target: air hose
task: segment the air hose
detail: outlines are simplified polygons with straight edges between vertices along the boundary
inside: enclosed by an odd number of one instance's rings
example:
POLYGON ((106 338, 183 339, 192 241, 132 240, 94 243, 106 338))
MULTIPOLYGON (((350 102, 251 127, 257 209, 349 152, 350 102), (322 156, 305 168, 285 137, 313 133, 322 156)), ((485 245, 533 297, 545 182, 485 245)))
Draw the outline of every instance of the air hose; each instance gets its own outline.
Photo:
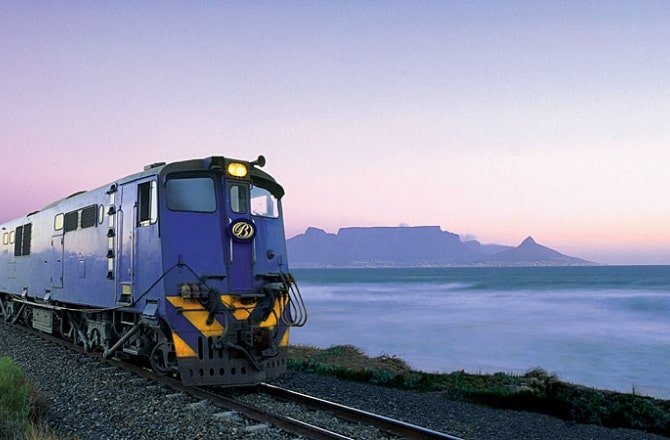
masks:
POLYGON ((289 327, 301 327, 305 325, 307 321, 308 315, 306 307, 298 286, 295 279, 291 273, 279 273, 286 287, 287 292, 284 298, 283 311, 282 309, 281 318, 282 322, 289 327))

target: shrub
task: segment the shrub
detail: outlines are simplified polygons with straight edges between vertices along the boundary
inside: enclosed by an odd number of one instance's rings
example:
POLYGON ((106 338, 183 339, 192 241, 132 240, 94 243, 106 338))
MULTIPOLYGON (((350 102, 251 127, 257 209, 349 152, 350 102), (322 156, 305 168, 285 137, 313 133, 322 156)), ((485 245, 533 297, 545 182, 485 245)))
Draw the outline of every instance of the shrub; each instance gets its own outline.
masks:
POLYGON ((2 357, 0 360, 0 438, 13 439, 22 439, 23 433, 28 425, 30 410, 30 389, 20 368, 9 357, 2 357))

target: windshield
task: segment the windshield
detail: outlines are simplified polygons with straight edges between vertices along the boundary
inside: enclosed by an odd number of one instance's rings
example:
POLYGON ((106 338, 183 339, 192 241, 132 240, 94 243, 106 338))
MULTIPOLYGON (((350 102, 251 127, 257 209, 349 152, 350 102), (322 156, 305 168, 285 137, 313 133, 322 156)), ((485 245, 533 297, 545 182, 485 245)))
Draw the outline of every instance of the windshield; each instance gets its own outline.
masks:
POLYGON ((190 178, 172 178, 168 180, 166 184, 167 196, 167 204, 169 209, 177 211, 205 212, 210 213, 216 211, 216 202, 214 180, 208 177, 194 177, 190 178))
POLYGON ((230 186, 229 194, 230 204, 231 210, 235 213, 242 213, 242 214, 247 212, 247 188, 242 185, 234 184, 230 186))
POLYGON ((251 186, 251 191, 250 195, 251 203, 251 214, 257 216, 275 218, 279 218, 279 209, 278 200, 267 190, 263 188, 255 186, 251 186))

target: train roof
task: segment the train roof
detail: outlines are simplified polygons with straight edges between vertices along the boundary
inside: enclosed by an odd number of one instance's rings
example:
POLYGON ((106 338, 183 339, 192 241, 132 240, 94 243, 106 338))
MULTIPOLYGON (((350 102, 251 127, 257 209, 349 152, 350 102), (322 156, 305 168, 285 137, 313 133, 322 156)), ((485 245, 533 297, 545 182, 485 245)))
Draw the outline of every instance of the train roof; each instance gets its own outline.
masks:
MULTIPOLYGON (((54 207, 64 201, 89 192, 108 188, 114 184, 120 184, 139 179, 147 176, 156 175, 160 175, 163 179, 169 174, 177 172, 216 170, 224 170, 226 162, 231 161, 243 163, 248 167, 250 178, 255 181, 266 187, 279 199, 284 196, 284 190, 276 181, 272 176, 258 168, 256 165, 258 161, 251 162, 227 158, 220 156, 210 156, 210 157, 199 159, 193 159, 168 163, 162 162, 158 162, 145 166, 143 171, 132 174, 89 191, 79 191, 49 204, 41 209, 44 210, 54 207)), ((27 215, 30 215, 40 211, 35 211, 27 215)))
POLYGON ((202 170, 204 171, 209 170, 224 172, 228 162, 238 162, 246 165, 252 182, 256 182, 269 189, 277 199, 282 198, 285 192, 272 176, 258 168, 257 165, 261 166, 265 163, 265 159, 261 156, 255 161, 246 161, 229 158, 225 158, 221 156, 213 156, 202 159, 196 159, 176 162, 161 166, 160 175, 163 178, 169 174, 177 172, 184 172, 202 170))

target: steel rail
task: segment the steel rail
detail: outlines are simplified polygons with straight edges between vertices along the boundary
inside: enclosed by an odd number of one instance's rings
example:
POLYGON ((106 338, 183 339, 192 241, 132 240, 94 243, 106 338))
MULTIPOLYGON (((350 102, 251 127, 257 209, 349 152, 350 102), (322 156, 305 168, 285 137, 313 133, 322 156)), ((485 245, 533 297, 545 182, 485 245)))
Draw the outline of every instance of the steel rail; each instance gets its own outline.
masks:
POLYGON ((354 422, 363 422, 367 424, 375 426, 385 431, 401 435, 409 439, 462 440, 461 438, 402 421, 322 399, 266 383, 262 383, 259 387, 261 391, 278 398, 282 398, 290 401, 297 402, 312 408, 331 412, 340 418, 354 422))
MULTIPOLYGON (((276 414, 216 393, 199 387, 189 387, 184 385, 179 381, 173 378, 160 375, 149 369, 114 359, 106 359, 107 363, 141 377, 166 386, 177 392, 183 393, 201 400, 206 400, 218 407, 237 412, 253 420, 271 425, 296 435, 301 435, 314 440, 353 440, 353 439, 308 423, 286 416, 276 414)), ((97 352, 96 358, 100 356, 97 352)))
POLYGON ((237 412, 253 420, 271 425, 296 435, 301 435, 316 440, 353 440, 353 439, 308 423, 286 416, 274 414, 249 404, 243 403, 231 398, 222 396, 214 392, 198 387, 187 387, 176 379, 159 375, 151 370, 138 366, 116 360, 107 361, 113 365, 147 379, 167 386, 174 390, 199 399, 208 401, 216 406, 237 412))
POLYGON ((235 411, 239 412, 252 419, 262 422, 271 424, 276 427, 296 435, 301 435, 311 439, 320 440, 354 440, 349 437, 340 434, 299 420, 291 417, 273 414, 269 412, 231 398, 221 396, 211 391, 200 388, 195 388, 185 387, 188 393, 201 399, 210 401, 235 411))

